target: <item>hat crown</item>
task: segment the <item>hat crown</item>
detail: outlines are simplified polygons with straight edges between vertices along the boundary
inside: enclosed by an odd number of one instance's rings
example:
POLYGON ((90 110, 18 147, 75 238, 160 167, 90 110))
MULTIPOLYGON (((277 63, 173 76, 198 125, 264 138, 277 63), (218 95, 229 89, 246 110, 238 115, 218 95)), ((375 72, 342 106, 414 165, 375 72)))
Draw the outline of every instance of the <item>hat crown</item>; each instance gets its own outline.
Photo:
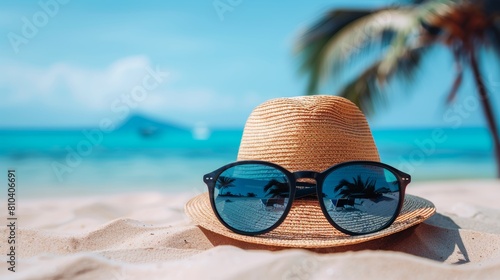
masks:
POLYGON ((238 155, 238 160, 262 160, 276 163, 293 172, 300 170, 322 171, 333 165, 346 161, 361 160, 379 161, 379 155, 368 124, 366 118, 356 105, 344 98, 336 96, 317 95, 274 99, 265 102, 254 109, 246 123, 238 155))

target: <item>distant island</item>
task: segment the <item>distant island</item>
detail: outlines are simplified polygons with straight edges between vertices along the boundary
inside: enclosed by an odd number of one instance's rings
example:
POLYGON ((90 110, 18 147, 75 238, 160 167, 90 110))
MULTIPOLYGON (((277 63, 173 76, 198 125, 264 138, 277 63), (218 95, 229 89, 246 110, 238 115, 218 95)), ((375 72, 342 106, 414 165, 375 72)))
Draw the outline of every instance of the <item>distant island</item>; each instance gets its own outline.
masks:
POLYGON ((135 114, 126 119, 116 130, 119 131, 135 131, 145 138, 150 137, 156 136, 165 132, 169 133, 176 132, 190 132, 186 129, 177 125, 172 124, 156 120, 139 114, 135 114))

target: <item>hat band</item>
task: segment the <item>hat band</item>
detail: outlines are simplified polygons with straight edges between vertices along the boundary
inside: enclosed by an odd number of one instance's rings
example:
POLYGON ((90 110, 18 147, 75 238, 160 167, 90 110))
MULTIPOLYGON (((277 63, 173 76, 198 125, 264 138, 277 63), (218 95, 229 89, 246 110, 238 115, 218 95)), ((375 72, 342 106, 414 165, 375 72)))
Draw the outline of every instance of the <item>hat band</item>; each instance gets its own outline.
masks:
POLYGON ((387 228, 395 221, 401 210, 405 195, 405 190, 411 179, 409 175, 386 164, 370 161, 351 161, 335 165, 322 172, 308 171, 301 171, 291 172, 276 164, 264 161, 239 161, 224 166, 204 176, 203 179, 209 190, 210 202, 215 215, 224 226, 236 233, 250 236, 263 234, 271 231, 277 227, 284 221, 292 206, 294 200, 301 199, 317 199, 324 215, 333 227, 341 232, 351 235, 370 234, 387 228))

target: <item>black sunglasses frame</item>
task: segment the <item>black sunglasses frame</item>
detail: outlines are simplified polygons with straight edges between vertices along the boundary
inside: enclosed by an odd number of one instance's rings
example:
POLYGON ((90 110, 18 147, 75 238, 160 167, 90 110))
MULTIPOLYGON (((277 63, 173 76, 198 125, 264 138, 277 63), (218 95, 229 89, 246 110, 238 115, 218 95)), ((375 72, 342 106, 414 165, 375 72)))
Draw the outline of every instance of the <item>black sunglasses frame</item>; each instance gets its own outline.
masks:
POLYGON ((246 160, 231 163, 223 166, 214 171, 203 176, 203 180, 208 188, 211 206, 218 220, 226 227, 234 232, 244 235, 253 236, 263 234, 271 231, 278 227, 286 218, 290 210, 295 199, 316 193, 320 206, 325 217, 334 228, 346 234, 353 235, 364 235, 380 231, 390 226, 396 220, 403 206, 406 188, 411 181, 410 175, 384 163, 372 161, 354 161, 344 162, 333 166, 322 172, 308 171, 298 171, 293 173, 278 165, 270 162, 255 160, 246 160), (319 194, 322 194, 323 183, 326 177, 337 169, 352 165, 370 165, 385 168, 395 175, 399 183, 399 200, 398 207, 392 218, 383 226, 376 230, 364 233, 358 233, 349 231, 344 229, 335 223, 328 213, 323 200, 319 194), (216 209, 214 193, 215 186, 218 178, 224 171, 235 166, 248 164, 259 164, 272 167, 280 171, 287 177, 290 190, 290 196, 286 207, 282 215, 278 221, 270 227, 264 230, 253 232, 247 232, 236 229, 232 227, 223 220, 216 209), (298 183, 302 186, 310 186, 313 191, 302 192, 297 198, 298 193, 297 188, 298 183), (312 184, 301 182, 297 182, 298 179, 314 179, 317 184, 312 184))

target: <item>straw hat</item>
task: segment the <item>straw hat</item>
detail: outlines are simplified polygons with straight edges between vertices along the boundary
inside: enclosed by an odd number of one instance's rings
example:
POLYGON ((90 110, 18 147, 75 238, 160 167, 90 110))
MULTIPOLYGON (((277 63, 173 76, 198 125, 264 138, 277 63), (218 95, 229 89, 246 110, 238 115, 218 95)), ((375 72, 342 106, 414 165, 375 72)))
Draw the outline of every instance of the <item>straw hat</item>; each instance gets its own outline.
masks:
MULTIPOLYGON (((379 161, 379 155, 366 119, 356 105, 346 99, 335 96, 318 96, 280 98, 267 101, 254 109, 246 123, 238 154, 238 160, 263 160, 278 164, 292 172, 303 170, 310 170, 320 172, 339 163, 355 160, 379 161)), ((406 194, 403 207, 399 216, 390 227, 372 234, 352 236, 339 232, 326 220, 318 202, 314 200, 294 200, 290 211, 282 224, 270 232, 255 236, 248 236, 235 233, 225 227, 219 222, 210 205, 208 192, 192 198, 185 206, 186 214, 197 224, 206 229, 224 236, 246 242, 273 246, 315 248, 351 245, 390 235, 421 223, 435 212, 434 204, 424 199, 406 194)))

